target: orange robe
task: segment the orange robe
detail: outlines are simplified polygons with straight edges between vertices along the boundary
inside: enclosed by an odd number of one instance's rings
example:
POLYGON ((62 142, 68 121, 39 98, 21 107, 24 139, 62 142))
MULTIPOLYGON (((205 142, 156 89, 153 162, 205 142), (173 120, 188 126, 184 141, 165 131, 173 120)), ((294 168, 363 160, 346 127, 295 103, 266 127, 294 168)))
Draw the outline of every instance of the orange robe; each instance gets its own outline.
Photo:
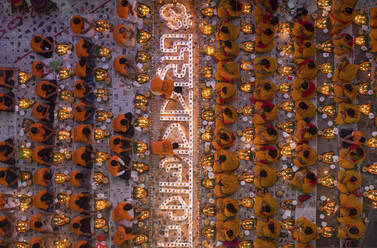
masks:
POLYGON ((172 144, 170 140, 162 140, 160 141, 153 141, 152 144, 152 154, 159 155, 164 155, 173 156, 175 155, 174 152, 172 144))
POLYGON ((131 221, 134 219, 129 215, 128 211, 127 211, 123 209, 127 202, 120 202, 112 211, 112 217, 115 222, 119 222, 123 220, 131 221))
POLYGON ((163 80, 157 77, 155 78, 153 78, 150 82, 150 87, 152 92, 157 95, 164 95, 166 99, 170 98, 173 92, 174 88, 174 81, 170 79, 165 79, 163 80))

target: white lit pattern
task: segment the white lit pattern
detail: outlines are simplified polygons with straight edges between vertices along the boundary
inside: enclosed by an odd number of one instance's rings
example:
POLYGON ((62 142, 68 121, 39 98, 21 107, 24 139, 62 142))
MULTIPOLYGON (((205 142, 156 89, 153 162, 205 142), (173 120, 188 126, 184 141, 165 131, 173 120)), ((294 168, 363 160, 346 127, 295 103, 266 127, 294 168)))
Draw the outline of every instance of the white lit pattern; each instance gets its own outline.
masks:
MULTIPOLYGON (((162 197, 155 197, 162 200, 159 206, 163 218, 162 222, 167 224, 160 226, 164 240, 157 240, 157 247, 193 247, 193 187, 194 183, 193 178, 193 153, 194 131, 193 114, 194 94, 193 89, 194 85, 193 68, 193 34, 163 34, 160 38, 161 65, 156 71, 156 76, 165 79, 168 72, 171 71, 175 86, 180 86, 184 88, 182 94, 173 93, 172 98, 176 99, 179 106, 173 109, 167 99, 162 105, 160 111, 160 120, 171 122, 164 132, 163 139, 169 139, 173 142, 179 142, 179 149, 175 149, 175 154, 179 157, 169 157, 160 161, 159 170, 166 175, 164 181, 157 179, 158 183, 158 191, 155 193, 162 197)), ((176 3, 173 8, 173 4, 165 4, 160 10, 160 17, 166 21, 169 28, 173 30, 186 29, 191 26, 191 15, 187 14, 186 7, 180 3, 176 3), (181 10, 178 14, 174 10, 181 10)))

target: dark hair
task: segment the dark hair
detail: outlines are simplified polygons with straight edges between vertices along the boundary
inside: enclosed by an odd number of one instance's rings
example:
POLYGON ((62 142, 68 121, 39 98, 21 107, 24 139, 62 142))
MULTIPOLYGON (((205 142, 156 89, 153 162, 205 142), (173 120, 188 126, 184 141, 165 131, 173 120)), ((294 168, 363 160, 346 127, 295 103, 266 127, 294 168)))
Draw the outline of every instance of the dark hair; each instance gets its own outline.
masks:
POLYGON ((224 140, 227 141, 229 140, 229 136, 225 133, 220 133, 219 137, 224 140))
POLYGON ((353 89, 353 85, 351 84, 345 84, 345 89, 349 91, 352 91, 353 89))
POLYGON ((226 161, 226 156, 224 155, 220 155, 218 159, 219 161, 224 162, 226 161))
POLYGON ((268 112, 270 112, 272 109, 270 106, 266 105, 263 107, 263 111, 268 112))
POLYGON ((305 24, 305 29, 311 32, 314 32, 314 28, 313 24, 309 23, 305 24))
POLYGON ((352 36, 348 34, 345 34, 344 37, 347 41, 352 40, 352 36))
POLYGON ((40 248, 40 246, 41 248, 40 243, 36 243, 32 245, 32 248, 40 248))
POLYGON ((172 142, 173 149, 178 149, 179 147, 179 143, 175 142, 173 144, 172 142))
POLYGON ((306 150, 303 152, 303 156, 306 158, 308 158, 310 154, 311 153, 307 150, 306 150))
POLYGON ((126 119, 122 119, 120 122, 120 124, 124 126, 128 124, 128 120, 126 119))
POLYGON ((222 26, 220 30, 221 30, 221 32, 225 33, 229 33, 229 31, 228 27, 224 26, 222 26))
POLYGON ((242 3, 241 3, 236 0, 230 0, 230 1, 229 3, 233 10, 237 11, 241 11, 242 10, 241 6, 242 8, 242 3))
POLYGON ((0 151, 4 151, 6 148, 6 146, 4 145, 0 145, 0 151))
POLYGON ((266 82, 265 84, 264 82, 263 88, 266 90, 270 90, 272 87, 270 83, 266 82))
POLYGON ((355 235, 359 233, 359 229, 356 227, 354 226, 350 228, 349 231, 351 234, 355 234, 355 235))
POLYGON ((271 213, 272 210, 270 206, 269 205, 266 205, 262 206, 262 211, 269 213, 271 213))
POLYGON ((88 41, 84 41, 83 47, 87 49, 90 49, 92 46, 92 44, 88 41))
POLYGON ((120 144, 121 140, 120 138, 117 138, 113 140, 113 144, 116 145, 120 144))
POLYGON ((34 39, 34 42, 38 43, 42 41, 41 37, 37 36, 36 36, 32 39, 34 39))
POLYGON ((82 132, 83 134, 88 135, 92 132, 91 131, 90 128, 86 127, 82 130, 82 132))
POLYGON ((34 224, 34 226, 38 228, 42 227, 42 222, 38 221, 37 220, 34 224))
POLYGON ((52 178, 52 174, 50 172, 46 172, 43 176, 44 179, 47 180, 51 180, 52 178))
POLYGON ((6 219, 1 221, 0 222, 0 227, 4 227, 8 225, 9 223, 8 219, 6 219))
POLYGON ((35 134, 38 133, 38 128, 37 127, 33 127, 30 129, 31 133, 35 134))
POLYGON ((301 87, 304 89, 307 89, 309 85, 309 83, 305 80, 301 83, 301 87))
POLYGON ((268 175, 267 171, 265 170, 261 170, 259 174, 259 176, 263 177, 267 177, 268 175))
POLYGON ((37 112, 41 112, 45 109, 42 105, 38 105, 36 109, 37 112))
POLYGON ((267 132, 269 135, 273 135, 273 136, 277 135, 277 132, 275 128, 269 127, 267 128, 267 132))
MULTIPOLYGON (((5 176, 6 173, 4 171, 0 171, 0 178, 6 177, 5 176)), ((0 223, 1 223, 1 222, 0 221, 0 223)))
POLYGON ((352 13, 354 9, 349 7, 346 7, 344 11, 348 14, 352 14, 352 13))
POLYGON ((43 65, 41 63, 37 63, 39 64, 36 64, 35 68, 39 70, 43 68, 43 65))
POLYGON ((85 151, 81 156, 82 159, 87 162, 91 160, 91 153, 87 151, 85 151))
POLYGON ((305 45, 305 47, 309 48, 310 46, 311 48, 311 42, 306 42, 305 45))
POLYGON ((132 209, 132 205, 128 203, 124 205, 123 210, 128 211, 132 209))
POLYGON ((178 86, 174 87, 174 92, 177 92, 175 93, 181 94, 183 90, 181 86, 178 86))
POLYGON ((355 149, 357 155, 361 156, 362 154, 363 156, 364 152, 362 148, 358 147, 355 149))
POLYGON ((270 20, 270 23, 273 25, 277 25, 279 21, 279 18, 275 16, 270 20))
POLYGON ((235 207, 232 203, 228 203, 226 206, 226 209, 231 212, 233 213, 237 213, 237 209, 235 207))
POLYGON ((79 63, 80 66, 84 66, 86 64, 86 60, 85 59, 81 59, 80 58, 79 63))
POLYGON ((275 224, 273 222, 269 222, 267 226, 270 231, 273 232, 274 232, 275 228, 275 224))
POLYGON ((349 180, 351 181, 349 182, 356 182, 357 181, 357 177, 353 176, 351 176, 349 180))
POLYGON ((318 131, 316 127, 314 126, 310 126, 307 130, 307 132, 313 135, 315 135, 317 132, 318 131))
POLYGON ((48 193, 45 193, 41 198, 41 200, 46 202, 50 200, 52 200, 52 196, 48 193))
POLYGON ((308 109, 308 105, 304 102, 300 102, 298 105, 300 108, 305 110, 308 109))
POLYGON ((132 232, 132 228, 128 227, 125 227, 125 232, 127 233, 131 233, 132 232))
POLYGON ((308 13, 307 9, 303 7, 302 8, 298 8, 296 11, 296 13, 295 18, 297 19, 302 17, 303 16, 307 15, 308 13))
POLYGON ((306 228, 305 226, 304 233, 308 235, 313 234, 313 229, 311 227, 307 226, 306 228))
POLYGON ((89 244, 87 243, 80 245, 80 247, 78 248, 90 248, 89 244))
POLYGON ((349 107, 346 111, 349 116, 354 117, 356 113, 354 109, 350 108, 349 107))
POLYGON ((226 87, 222 87, 222 91, 225 95, 227 92, 227 88, 226 87))
POLYGON ((227 116, 232 117, 232 112, 230 108, 226 107, 225 109, 224 107, 224 112, 227 116))
POLYGON ((274 32, 270 29, 269 28, 265 30, 264 33, 265 35, 269 35, 268 36, 273 34, 274 32))
POLYGON ((314 62, 315 61, 311 61, 308 63, 308 67, 312 69, 314 69, 316 66, 314 62))
POLYGON ((80 18, 76 17, 73 18, 73 23, 75 24, 79 24, 81 22, 80 18))
POLYGON ((309 171, 308 173, 307 171, 306 178, 313 181, 317 180, 316 179, 316 176, 313 172, 309 171))
POLYGON ((121 64, 125 64, 127 60, 126 59, 122 57, 122 58, 119 59, 119 63, 121 64))
POLYGON ((80 224, 79 223, 75 223, 71 226, 76 229, 80 227, 80 224))
POLYGON ((82 89, 82 86, 80 82, 79 82, 75 84, 75 88, 79 90, 82 89))
POLYGON ((225 46, 226 46, 230 48, 232 48, 232 42, 228 40, 224 41, 225 46))
POLYGON ((111 160, 110 164, 112 165, 110 166, 117 166, 118 164, 119 163, 115 160, 111 160))
POLYGON ((357 210, 355 208, 351 208, 349 211, 350 216, 355 216, 357 214, 357 210))
POLYGON ((268 152, 268 155, 272 157, 273 158, 275 158, 277 155, 277 151, 272 149, 271 148, 268 152))
POLYGON ((233 234, 233 230, 230 230, 226 231, 226 234, 230 237, 232 237, 234 233, 233 234))
POLYGON ((359 142, 363 143, 367 140, 366 139, 365 137, 360 137, 359 142))
POLYGON ((126 0, 122 0, 121 3, 122 6, 125 7, 129 5, 129 2, 126 0))
POLYGON ((262 59, 260 63, 265 66, 270 65, 270 63, 268 59, 262 59))
POLYGON ((48 85, 44 84, 41 86, 41 89, 45 91, 48 90, 48 85))
POLYGON ((84 175, 80 172, 81 173, 77 173, 75 176, 75 179, 82 179, 84 175))

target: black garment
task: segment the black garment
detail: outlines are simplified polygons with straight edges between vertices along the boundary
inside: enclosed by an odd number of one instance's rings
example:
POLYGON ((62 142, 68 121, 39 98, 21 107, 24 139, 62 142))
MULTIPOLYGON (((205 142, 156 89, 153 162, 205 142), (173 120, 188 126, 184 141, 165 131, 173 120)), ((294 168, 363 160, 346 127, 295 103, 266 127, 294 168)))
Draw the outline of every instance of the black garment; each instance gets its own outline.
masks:
MULTIPOLYGON (((351 130, 347 129, 341 129, 339 133, 340 137, 344 139, 349 135, 351 135, 353 132, 352 128, 351 130)), ((352 144, 344 141, 342 142, 341 143, 341 147, 344 148, 350 148, 348 147, 352 145, 352 144)), ((352 142, 352 136, 347 139, 348 140, 352 142)))
POLYGON ((8 186, 13 186, 9 183, 15 182, 16 184, 17 182, 14 181, 17 179, 17 174, 10 170, 8 170, 7 169, 5 178, 6 182, 10 185, 8 186))
POLYGON ((90 226, 91 221, 90 218, 87 218, 80 221, 81 226, 80 224, 80 231, 84 233, 91 233, 91 224, 90 226))

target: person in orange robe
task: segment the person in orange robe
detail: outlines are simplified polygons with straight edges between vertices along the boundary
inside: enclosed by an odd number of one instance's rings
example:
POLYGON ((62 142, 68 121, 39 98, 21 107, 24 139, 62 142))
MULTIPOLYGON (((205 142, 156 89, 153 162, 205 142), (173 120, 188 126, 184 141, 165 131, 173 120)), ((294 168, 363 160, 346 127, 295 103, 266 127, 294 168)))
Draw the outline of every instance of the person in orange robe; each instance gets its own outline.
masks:
POLYGON ((216 236, 219 241, 224 242, 231 242, 237 238, 240 232, 240 220, 237 218, 234 218, 223 221, 220 220, 216 221, 216 236))
POLYGON ((113 117, 112 123, 112 127, 114 132, 117 132, 125 135, 129 137, 133 137, 134 135, 134 127, 132 123, 133 116, 131 112, 129 112, 125 114, 120 114, 114 118, 113 117))
POLYGON ((77 212, 81 214, 87 214, 91 213, 91 210, 90 201, 94 196, 88 193, 78 193, 76 194, 72 194, 69 198, 69 208, 72 210, 77 212))
POLYGON ((256 39, 255 51, 258 53, 262 53, 270 51, 274 48, 275 44, 275 42, 274 31, 269 28, 266 28, 263 33, 261 33, 257 34, 256 39))
POLYGON ((310 80, 297 78, 297 79, 294 80, 292 88, 292 99, 295 101, 305 100, 309 100, 313 99, 316 93, 316 87, 314 83, 310 80))
POLYGON ((275 167, 269 166, 266 164, 258 164, 253 167, 254 178, 254 183, 255 187, 259 189, 266 188, 273 186, 276 183, 277 179, 277 171, 275 167))
POLYGON ((338 217, 337 220, 340 224, 338 227, 337 238, 342 239, 351 239, 358 240, 362 238, 364 236, 365 226, 364 222, 359 218, 355 219, 347 216, 348 217, 338 217))
POLYGON ((93 75, 93 70, 90 65, 89 65, 87 60, 84 58, 82 58, 76 63, 75 68, 75 76, 79 78, 84 79, 93 75))
POLYGON ((265 220, 260 218, 260 219, 257 220, 256 230, 256 234, 258 237, 270 239, 275 239, 279 238, 280 234, 280 230, 281 230, 280 226, 281 226, 279 221, 275 219, 271 219, 265 220))
POLYGON ((348 216, 352 218, 357 218, 361 215, 362 211, 362 203, 358 197, 352 194, 348 194, 342 193, 339 197, 340 205, 340 209, 339 209, 341 216, 346 217, 348 216))
POLYGON ((84 178, 84 174, 80 171, 78 170, 76 170, 71 173, 69 181, 72 186, 78 188, 82 187, 83 185, 84 178))
POLYGON ((85 124, 81 124, 81 125, 76 126, 73 131, 73 141, 77 143, 80 142, 85 143, 89 143, 93 141, 93 128, 89 125, 85 124))
POLYGON ((0 67, 0 87, 4 87, 10 89, 16 88, 15 87, 15 82, 17 74, 18 68, 2 67, 0 67))
POLYGON ((343 30, 351 24, 353 20, 356 15, 356 11, 353 6, 346 4, 341 6, 339 7, 341 8, 335 8, 333 7, 331 12, 329 16, 330 18, 331 25, 331 29, 330 34, 332 35, 340 33, 343 30))
POLYGON ((16 148, 14 144, 13 139, 6 139, 8 140, 0 141, 0 161, 7 164, 15 164, 15 160, 16 148))
POLYGON ((257 78, 264 78, 273 75, 273 73, 277 71, 278 67, 278 62, 277 58, 266 56, 262 56, 264 57, 258 57, 253 61, 254 71, 257 78))
POLYGON ((37 185, 44 186, 42 187, 47 187, 51 185, 52 180, 52 176, 53 176, 49 168, 41 168, 34 172, 33 177, 33 183, 37 185))
POLYGON ((0 93, 0 111, 13 112, 15 109, 16 101, 13 93, 11 92, 5 94, 4 93, 0 93))
POLYGON ((132 6, 130 4, 127 0, 118 0, 116 9, 118 17, 125 19, 128 19, 129 15, 129 14, 132 10, 132 6))
POLYGON ((231 172, 235 170, 239 167, 239 160, 237 156, 234 152, 227 150, 218 150, 214 152, 214 158, 213 171, 215 174, 225 172, 231 172))
POLYGON ((316 32, 315 33, 315 28, 312 22, 306 21, 302 19, 297 19, 299 20, 295 21, 291 34, 295 41, 296 40, 300 41, 307 40, 313 40, 316 32))
POLYGON ((51 222, 53 218, 53 215, 50 214, 50 218, 47 218, 45 217, 48 217, 44 214, 39 213, 32 216, 29 221, 29 225, 31 229, 32 230, 36 232, 49 233, 55 233, 51 225, 51 222), (48 219, 46 221, 45 218, 48 219))
POLYGON ((300 167, 305 167, 310 166, 315 164, 317 160, 317 152, 307 144, 304 143, 302 144, 297 145, 293 153, 293 162, 295 166, 300 167))
MULTIPOLYGON (((19 198, 18 197, 16 194, 12 194, 0 193, 0 211, 6 212, 9 211, 17 210, 20 208, 17 205, 13 206, 9 204, 8 205, 8 201, 13 201, 19 198)), ((1 245, 1 241, 0 243, 1 245)))
POLYGON ((123 223, 132 222, 136 220, 136 219, 134 216, 135 213, 140 212, 140 209, 136 206, 130 203, 124 202, 120 202, 112 211, 112 218, 114 222, 120 223, 125 220, 127 221, 123 223))
POLYGON ((95 50, 94 52, 95 45, 90 41, 86 39, 81 38, 77 43, 75 49, 76 54, 78 58, 91 58, 95 57, 94 54, 95 50))
POLYGON ((74 94, 75 98, 82 99, 83 99, 89 96, 93 91, 93 87, 86 82, 82 80, 77 80, 74 85, 74 94))
POLYGON ((222 122, 224 125, 228 125, 232 124, 236 121, 238 116, 237 109, 234 107, 230 105, 222 105, 216 104, 215 107, 215 114, 218 120, 222 122))
POLYGON ((167 78, 163 80, 158 77, 154 78, 150 81, 150 88, 153 94, 158 95, 164 95, 165 98, 169 100, 173 100, 171 97, 173 92, 180 94, 182 93, 182 87, 178 86, 174 86, 174 81, 168 78, 167 78))
POLYGON ((352 36, 346 33, 341 33, 343 34, 338 34, 332 37, 333 44, 334 46, 333 50, 334 54, 339 56, 347 54, 349 55, 352 53, 353 49, 353 42, 354 44, 353 38, 352 36))
POLYGON ((240 51, 239 45, 236 42, 228 40, 224 41, 221 41, 221 40, 217 42, 217 47, 218 47, 214 55, 215 60, 218 61, 222 61, 233 60, 239 55, 240 51))
POLYGON ((92 153, 93 150, 91 146, 83 146, 73 151, 72 156, 72 160, 74 164, 85 167, 86 168, 92 168, 93 164, 93 160, 92 153))
POLYGON ((306 142, 315 138, 317 134, 318 130, 318 128, 313 124, 304 120, 298 120, 296 123, 296 131, 293 137, 298 143, 305 141, 306 142))
POLYGON ((239 17, 241 15, 242 7, 243 3, 237 0, 220 0, 217 6, 217 14, 220 19, 231 19, 239 17))
POLYGON ((11 187, 16 186, 19 178, 19 175, 16 170, 6 167, 0 167, 0 185, 11 187))
POLYGON ((253 162, 258 165, 259 164, 264 165, 262 164, 266 164, 268 165, 276 163, 279 158, 279 152, 276 147, 272 146, 263 146, 255 149, 255 154, 253 162))
POLYGON ((113 244, 114 244, 119 247, 121 246, 128 241, 130 241, 136 238, 137 236, 132 234, 132 229, 127 227, 119 226, 117 227, 117 231, 114 232, 112 239, 113 244))
POLYGON ((305 194, 310 194, 314 189, 317 183, 317 177, 314 172, 310 171, 305 168, 299 170, 295 173, 294 177, 290 183, 290 186, 296 189, 305 194))
POLYGON ((39 60, 35 60, 32 64, 32 75, 36 78, 41 79, 39 78, 43 78, 52 72, 52 70, 49 66, 45 64, 41 61, 39 60))
POLYGON ((54 194, 51 192, 46 191, 45 189, 38 192, 34 195, 33 200, 34 207, 35 207, 38 209, 44 210, 46 211, 50 209, 54 206, 54 194))
POLYGON ((46 38, 41 35, 37 35, 33 37, 30 44, 30 45, 33 51, 34 52, 46 58, 51 58, 53 54, 54 50, 54 42, 52 38, 50 37, 46 37, 46 38))
POLYGON ((252 122, 256 125, 262 125, 271 122, 275 119, 277 115, 278 107, 275 105, 269 102, 256 101, 254 106, 255 110, 253 115, 252 118, 252 122))
POLYGON ((255 83, 253 95, 250 100, 252 102, 251 103, 255 104, 256 101, 260 101, 265 102, 265 101, 270 102, 272 102, 275 96, 275 95, 277 88, 276 84, 268 80, 260 79, 259 79, 255 81, 255 83))
POLYGON ((298 66, 296 72, 297 76, 302 79, 307 79, 311 80, 315 78, 317 76, 318 70, 317 65, 314 60, 310 59, 305 59, 307 60, 298 60, 298 66))
POLYGON ((162 156, 175 156, 174 149, 178 149, 179 148, 179 144, 175 142, 172 143, 170 140, 162 140, 158 141, 153 141, 151 146, 152 148, 152 154, 162 156))
POLYGON ((307 40, 303 40, 305 41, 298 41, 294 42, 294 53, 293 57, 296 59, 308 59, 314 56, 316 52, 317 49, 315 43, 312 43, 314 42, 307 40))
POLYGON ((317 228, 315 224, 309 220, 304 217, 299 217, 296 221, 294 227, 292 231, 292 238, 297 241, 301 243, 309 243, 309 242, 318 238, 317 228))
POLYGON ((358 94, 357 89, 352 83, 346 83, 334 82, 334 99, 335 103, 343 103, 341 102, 349 103, 353 103, 355 100, 358 94))
POLYGON ((45 80, 37 83, 35 87, 35 94, 39 97, 45 100, 53 102, 55 101, 58 94, 58 87, 56 84, 49 81, 45 81, 45 80))
POLYGON ((277 201, 273 197, 270 193, 266 192, 268 193, 263 194, 261 193, 257 193, 255 197, 254 210, 255 215, 260 218, 268 218, 273 217, 278 207, 277 201))
POLYGON ((302 120, 309 121, 313 119, 315 117, 316 113, 316 109, 315 105, 311 102, 306 100, 300 100, 295 103, 296 106, 295 111, 295 120, 297 121, 302 120))
POLYGON ((40 145, 40 146, 35 147, 32 152, 32 157, 33 161, 41 165, 48 166, 52 166, 54 165, 53 160, 53 150, 54 146, 48 145, 49 146, 44 145, 40 145))
POLYGON ((342 193, 346 193, 357 194, 360 188, 362 180, 361 174, 356 170, 339 170, 338 173, 338 182, 337 186, 338 190, 342 193))
POLYGON ((50 106, 50 105, 42 103, 43 102, 36 102, 33 106, 32 113, 35 118, 41 121, 50 122, 52 121, 51 115, 53 110, 50 106))
POLYGON ((262 145, 266 145, 275 143, 278 137, 278 133, 276 128, 274 126, 267 124, 263 124, 265 125, 255 125, 255 137, 253 141, 254 145, 260 146, 262 145))
POLYGON ((73 116, 75 121, 80 122, 84 122, 88 120, 94 116, 94 111, 95 113, 96 106, 88 103, 86 101, 82 101, 74 105, 73 110, 73 116))
POLYGON ((92 215, 87 216, 83 216, 85 217, 79 215, 71 219, 70 226, 71 232, 79 236, 83 236, 92 237, 94 234, 91 233, 91 219, 92 215))
POLYGON ((55 134, 56 133, 54 129, 50 128, 47 126, 43 124, 39 123, 35 123, 31 125, 28 130, 28 135, 29 137, 33 142, 44 143, 48 142, 55 134))
POLYGON ((219 104, 223 104, 232 102, 236 99, 237 93, 237 89, 234 84, 225 82, 217 82, 215 87, 216 89, 217 96, 216 97, 216 103, 219 104))
POLYGON ((219 122, 216 122, 216 127, 214 133, 214 137, 212 141, 212 145, 215 150, 226 149, 227 149, 234 145, 235 140, 235 136, 233 132, 225 126, 219 122))
POLYGON ((340 130, 339 134, 340 138, 339 140, 342 148, 347 148, 351 146, 351 145, 355 145, 360 146, 364 144, 366 140, 366 139, 362 131, 357 130, 347 129, 344 128, 340 130))
POLYGON ((228 40, 233 41, 239 36, 239 29, 233 24, 230 21, 226 20, 225 20, 218 26, 218 30, 216 33, 216 40, 219 41, 224 41, 228 40))
POLYGON ((364 149, 357 145, 352 145, 347 148, 343 148, 340 150, 339 159, 338 165, 344 169, 352 169, 365 160, 365 153, 364 149))
MULTIPOLYGON (((127 180, 129 179, 131 174, 130 173, 131 169, 128 165, 130 161, 124 161, 124 160, 117 156, 113 156, 109 159, 108 164, 108 170, 112 176, 116 177, 120 177, 125 179, 127 180)), ((129 160, 129 157, 127 156, 122 156, 128 159, 126 160, 129 160)))
POLYGON ((71 31, 75 34, 79 34, 83 35, 90 31, 94 26, 94 25, 85 18, 79 15, 73 15, 70 21, 70 25, 71 31), (88 26, 85 30, 85 24, 89 25, 88 26))
POLYGON ((11 238, 11 237, 13 233, 13 228, 14 228, 12 224, 11 219, 6 216, 2 215, 4 216, 0 216, 0 237, 2 237, 11 238))
POLYGON ((359 106, 348 103, 340 103, 338 106, 337 115, 335 119, 334 118, 334 123, 338 125, 352 124, 360 122, 361 114, 359 107, 359 106))
POLYGON ((132 139, 125 136, 117 135, 113 136, 109 139, 109 147, 111 151, 117 154, 127 154, 127 153, 132 151, 133 148, 132 144, 133 140, 132 139))
POLYGON ((239 202, 234 199, 229 197, 227 198, 218 198, 216 201, 217 209, 217 213, 216 215, 217 219, 223 221, 229 218, 230 218, 234 217, 237 213, 239 209, 239 202))
POLYGON ((118 45, 125 46, 127 42, 129 42, 134 36, 135 35, 133 29, 125 25, 120 24, 116 26, 115 26, 113 30, 113 38, 114 40, 118 45))
POLYGON ((240 73, 239 64, 233 61, 219 61, 217 64, 217 69, 215 74, 215 78, 217 81, 228 82, 232 82, 240 78, 240 73))
POLYGON ((115 58, 113 63, 115 71, 119 72, 119 73, 127 78, 131 79, 135 79, 138 71, 139 71, 132 63, 128 61, 124 55, 119 55, 119 56, 115 58))

